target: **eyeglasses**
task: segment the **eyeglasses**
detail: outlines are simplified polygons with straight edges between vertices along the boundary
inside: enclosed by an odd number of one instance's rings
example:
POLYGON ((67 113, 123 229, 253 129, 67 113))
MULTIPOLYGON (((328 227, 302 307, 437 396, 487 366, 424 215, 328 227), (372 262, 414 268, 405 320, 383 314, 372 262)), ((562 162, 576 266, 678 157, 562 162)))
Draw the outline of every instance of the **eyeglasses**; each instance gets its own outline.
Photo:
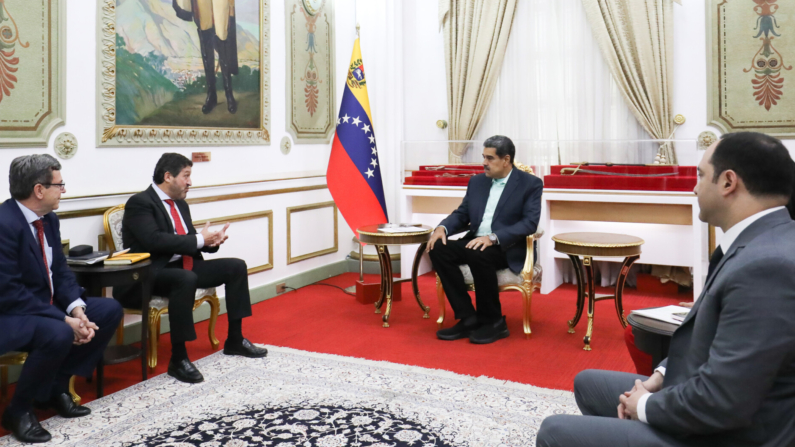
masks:
POLYGON ((57 186, 63 191, 65 191, 65 188, 66 184, 64 183, 46 183, 42 185, 48 188, 51 186, 57 186))

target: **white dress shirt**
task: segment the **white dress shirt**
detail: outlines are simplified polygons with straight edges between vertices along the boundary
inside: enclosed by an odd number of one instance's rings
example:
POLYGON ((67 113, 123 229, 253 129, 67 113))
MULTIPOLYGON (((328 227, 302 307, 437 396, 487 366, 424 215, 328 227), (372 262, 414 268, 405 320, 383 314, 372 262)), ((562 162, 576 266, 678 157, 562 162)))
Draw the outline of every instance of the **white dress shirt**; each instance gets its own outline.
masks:
MULTIPOLYGON (((784 209, 784 206, 781 206, 768 209, 752 215, 736 224, 726 231, 720 241, 719 246, 724 254, 728 252, 734 242, 741 233, 753 223, 759 219, 771 213, 784 209)), ((645 409, 647 401, 652 393, 648 393, 639 398, 637 411, 638 419, 644 423, 648 423, 645 409)), ((661 367, 655 368, 655 372, 659 372, 664 376, 666 371, 665 367, 661 367)))
MULTIPOLYGON (((171 206, 165 200, 173 200, 153 182, 152 186, 159 198, 160 198, 174 229, 174 234, 177 234, 176 227, 171 212, 171 206)), ((203 248, 204 244, 204 237, 199 233, 196 234, 197 244, 197 249, 203 248)), ((188 230, 184 220, 175 202, 175 209, 183 227, 187 233, 188 230)), ((182 258, 181 254, 175 254, 168 262, 173 262, 182 258)))
MULTIPOLYGON (((36 213, 25 206, 18 201, 16 201, 26 220, 28 222, 34 238, 38 245, 39 241, 37 231, 33 223, 36 221, 41 219, 36 213)), ((52 268, 53 250, 47 238, 45 232, 44 236, 46 259, 46 267, 50 279, 49 284, 52 294, 54 294, 54 288, 52 272, 52 268)), ((79 306, 85 308, 87 304, 79 297, 74 301, 73 301, 65 311, 70 316, 73 309, 79 306)))

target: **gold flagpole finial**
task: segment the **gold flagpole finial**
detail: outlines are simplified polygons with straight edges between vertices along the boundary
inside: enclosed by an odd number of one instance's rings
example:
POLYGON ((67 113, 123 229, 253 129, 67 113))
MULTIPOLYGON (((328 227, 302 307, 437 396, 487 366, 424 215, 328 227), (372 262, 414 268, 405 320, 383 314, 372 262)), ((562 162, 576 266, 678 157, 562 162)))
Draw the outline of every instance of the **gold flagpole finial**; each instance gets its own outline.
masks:
POLYGON ((360 36, 360 26, 358 22, 357 21, 356 28, 357 38, 361 37, 360 36))

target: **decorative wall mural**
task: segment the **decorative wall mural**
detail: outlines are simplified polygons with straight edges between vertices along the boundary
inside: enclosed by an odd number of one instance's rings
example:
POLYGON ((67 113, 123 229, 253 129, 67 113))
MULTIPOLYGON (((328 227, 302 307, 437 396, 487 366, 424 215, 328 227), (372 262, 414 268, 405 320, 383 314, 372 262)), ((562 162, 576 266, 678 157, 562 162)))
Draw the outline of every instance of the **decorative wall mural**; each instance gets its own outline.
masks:
POLYGON ((98 128, 100 146, 269 144, 269 128, 269 0, 100 0, 101 29, 98 128))
POLYGON ((18 43, 21 48, 29 48, 30 44, 19 40, 19 30, 13 17, 8 10, 4 1, 0 0, 0 104, 4 97, 11 95, 11 91, 18 80, 14 73, 18 72, 19 57, 15 56, 15 48, 18 43))
POLYGON ((0 0, 0 147, 46 147, 50 133, 64 123, 65 109, 65 90, 63 73, 65 66, 64 36, 65 26, 65 0, 0 0))
POLYGON ((725 132, 744 130, 752 130, 780 136, 795 136, 795 89, 786 86, 795 80, 792 63, 795 58, 795 32, 790 25, 795 17, 795 4, 773 0, 707 0, 708 32, 708 50, 709 114, 711 122, 725 132))
POLYGON ((332 0, 285 0, 287 53, 287 130, 293 137, 296 143, 328 143, 333 132, 335 120, 334 61, 334 25, 333 12, 334 6, 332 0))

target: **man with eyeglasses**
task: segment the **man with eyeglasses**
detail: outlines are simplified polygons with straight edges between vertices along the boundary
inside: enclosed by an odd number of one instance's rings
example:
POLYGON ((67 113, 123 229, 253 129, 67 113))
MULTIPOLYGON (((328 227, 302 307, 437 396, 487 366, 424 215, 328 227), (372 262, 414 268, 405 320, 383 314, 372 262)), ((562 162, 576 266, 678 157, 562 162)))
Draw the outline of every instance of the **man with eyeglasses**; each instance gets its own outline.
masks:
POLYGON ((0 329, 0 355, 12 351, 22 351, 28 354, 12 399, 2 416, 2 427, 12 432, 19 441, 31 443, 48 442, 52 437, 39 423, 32 411, 34 406, 55 409, 61 417, 72 418, 90 415, 91 409, 74 404, 68 391, 69 379, 74 375, 90 377, 123 316, 121 306, 113 299, 85 298, 85 290, 78 285, 60 248, 59 220, 53 211, 58 209, 61 196, 65 189, 60 163, 50 155, 28 155, 12 160, 9 176, 11 198, 0 205, 0 329))

